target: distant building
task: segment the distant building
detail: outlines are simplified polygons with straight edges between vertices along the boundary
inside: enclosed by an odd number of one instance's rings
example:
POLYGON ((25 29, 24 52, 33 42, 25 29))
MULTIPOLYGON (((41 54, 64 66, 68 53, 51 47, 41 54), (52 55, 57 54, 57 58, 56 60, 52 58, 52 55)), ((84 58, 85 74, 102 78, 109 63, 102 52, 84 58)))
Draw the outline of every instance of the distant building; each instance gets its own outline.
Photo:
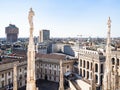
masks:
POLYGON ((75 54, 71 46, 69 45, 65 45, 64 48, 64 53, 68 55, 75 56, 75 54))
POLYGON ((36 52, 39 53, 43 54, 47 54, 47 44, 43 43, 37 43, 36 46, 36 52))
POLYGON ((65 44, 60 43, 56 43, 54 44, 53 42, 52 47, 52 53, 64 52, 64 46, 65 44))
POLYGON ((50 38, 50 31, 48 30, 41 30, 39 36, 39 42, 44 42, 49 40, 50 38))
POLYGON ((7 39, 7 43, 8 42, 12 43, 10 42, 16 42, 18 38, 19 28, 18 29, 15 25, 9 24, 9 26, 7 27, 5 27, 5 31, 7 39))

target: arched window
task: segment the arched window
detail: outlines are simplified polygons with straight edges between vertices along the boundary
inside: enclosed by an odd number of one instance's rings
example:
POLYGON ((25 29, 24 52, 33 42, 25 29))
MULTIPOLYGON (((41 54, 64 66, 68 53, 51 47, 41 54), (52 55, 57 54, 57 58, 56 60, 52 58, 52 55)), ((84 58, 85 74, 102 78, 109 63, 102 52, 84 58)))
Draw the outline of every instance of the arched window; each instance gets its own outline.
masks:
POLYGON ((98 72, 98 64, 95 64, 95 72, 98 72))
POLYGON ((102 63, 100 66, 100 73, 103 73, 104 69, 103 71, 104 68, 102 63))
POLYGON ((82 60, 80 58, 80 65, 82 68, 82 60))
POLYGON ((117 59, 117 64, 119 67, 119 59, 117 59))
POLYGON ((82 69, 80 69, 80 76, 82 76, 82 69))
POLYGON ((83 77, 85 77, 85 70, 83 70, 83 77))
POLYGON ((95 75, 95 82, 98 83, 98 77, 99 76, 95 75))
POLYGON ((112 63, 114 66, 115 62, 115 59, 113 57, 112 59, 112 63))
POLYGON ((89 69, 89 61, 87 61, 87 69, 89 69))
POLYGON ((87 79, 89 79, 89 71, 87 71, 87 79))
POLYGON ((103 75, 101 75, 100 78, 100 85, 102 85, 103 79, 103 75))

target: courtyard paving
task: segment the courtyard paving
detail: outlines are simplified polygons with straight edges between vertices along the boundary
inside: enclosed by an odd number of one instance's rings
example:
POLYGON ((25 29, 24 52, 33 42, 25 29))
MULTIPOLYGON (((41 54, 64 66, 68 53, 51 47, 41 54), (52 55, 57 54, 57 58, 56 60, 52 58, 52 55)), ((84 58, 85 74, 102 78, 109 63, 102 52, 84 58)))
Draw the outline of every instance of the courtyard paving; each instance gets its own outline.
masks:
MULTIPOLYGON (((53 82, 46 80, 39 79, 38 81, 37 79, 37 84, 38 90, 58 90, 59 84, 60 83, 53 82)), ((18 90, 26 90, 26 87, 23 87, 18 90)))

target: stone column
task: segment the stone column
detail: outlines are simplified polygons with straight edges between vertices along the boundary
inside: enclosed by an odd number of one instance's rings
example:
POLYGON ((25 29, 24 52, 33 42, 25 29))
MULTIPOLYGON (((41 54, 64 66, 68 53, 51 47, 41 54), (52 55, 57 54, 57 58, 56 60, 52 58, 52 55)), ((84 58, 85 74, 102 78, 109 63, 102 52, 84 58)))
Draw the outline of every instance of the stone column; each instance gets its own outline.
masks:
POLYGON ((6 82, 8 82, 7 73, 5 70, 4 77, 4 85, 5 87, 8 83, 6 82))
POLYGON ((100 64, 98 63, 97 62, 98 66, 98 74, 97 72, 98 78, 98 84, 100 84, 100 64))
POLYGON ((91 78, 91 71, 89 69, 89 81, 91 78))
POLYGON ((89 71, 91 71, 91 62, 89 62, 89 71))
POLYGON ((83 64, 84 60, 82 60, 82 69, 84 65, 83 64))
POLYGON ((82 67, 82 78, 84 75, 84 69, 82 67))
POLYGON ((78 73, 80 76, 80 57, 78 52, 78 73))
POLYGON ((60 60, 60 79, 59 86, 59 90, 64 90, 64 85, 63 82, 64 84, 63 73, 63 69, 62 64, 62 60, 60 60))
POLYGON ((92 60, 93 65, 92 66, 92 76, 91 83, 91 87, 92 89, 90 90, 96 90, 95 81, 95 67, 94 60, 92 60))
POLYGON ((17 66, 18 65, 14 64, 13 73, 13 77, 14 75, 13 80, 14 78, 13 83, 13 90, 17 90, 17 66))
POLYGON ((85 77, 87 80, 87 70, 85 68, 85 77))

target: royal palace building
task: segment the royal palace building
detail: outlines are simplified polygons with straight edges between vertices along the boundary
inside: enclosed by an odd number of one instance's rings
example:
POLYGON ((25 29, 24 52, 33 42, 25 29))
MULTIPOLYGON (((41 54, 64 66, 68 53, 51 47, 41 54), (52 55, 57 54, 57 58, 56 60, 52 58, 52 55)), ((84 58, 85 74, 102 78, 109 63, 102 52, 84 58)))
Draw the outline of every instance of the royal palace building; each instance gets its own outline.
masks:
MULTIPOLYGON (((35 76, 36 74, 36 79, 44 79, 55 82, 59 82, 60 66, 60 59, 61 61, 62 59, 63 73, 71 71, 71 72, 74 71, 73 65, 76 60, 75 58, 70 57, 63 54, 36 54, 35 61, 36 72, 35 76)), ((15 63, 17 66, 17 80, 18 88, 22 87, 26 85, 27 71, 27 59, 26 52, 22 51, 14 51, 13 54, 9 55, 7 55, 1 56, 2 61, 0 61, 0 90, 6 90, 4 89, 9 87, 12 88, 13 80, 13 68, 15 63)))

